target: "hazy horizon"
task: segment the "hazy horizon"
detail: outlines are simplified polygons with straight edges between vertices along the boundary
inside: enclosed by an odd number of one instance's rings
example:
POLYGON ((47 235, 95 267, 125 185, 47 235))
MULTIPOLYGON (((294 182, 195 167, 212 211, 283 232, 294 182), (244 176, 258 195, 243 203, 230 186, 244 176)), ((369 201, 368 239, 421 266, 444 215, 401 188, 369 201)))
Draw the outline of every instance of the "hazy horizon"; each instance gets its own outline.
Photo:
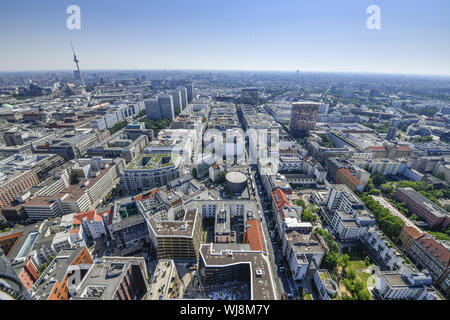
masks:
MULTIPOLYGON (((81 73, 102 72, 150 72, 152 71, 165 72, 222 72, 226 73, 239 72, 274 73, 290 73, 294 74, 298 70, 246 70, 230 69, 226 70, 214 69, 171 69, 167 68, 159 69, 82 69, 80 65, 81 73)), ((450 78, 450 74, 428 74, 406 73, 394 73, 376 72, 354 71, 329 71, 299 70, 302 74, 338 74, 345 75, 345 74, 384 76, 397 76, 420 77, 443 78, 450 78)), ((73 73, 73 69, 43 69, 41 70, 22 70, 0 71, 0 74, 17 73, 38 73, 61 72, 73 73)))

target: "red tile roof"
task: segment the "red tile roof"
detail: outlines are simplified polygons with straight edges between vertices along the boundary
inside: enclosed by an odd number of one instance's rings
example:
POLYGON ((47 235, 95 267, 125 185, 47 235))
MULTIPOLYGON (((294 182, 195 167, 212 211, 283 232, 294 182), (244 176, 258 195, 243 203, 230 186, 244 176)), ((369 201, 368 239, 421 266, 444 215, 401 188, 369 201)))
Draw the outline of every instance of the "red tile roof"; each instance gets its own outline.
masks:
POLYGON ((355 186, 362 185, 363 183, 352 174, 348 168, 342 168, 337 170, 342 174, 348 179, 351 184, 355 186))
POLYGON ((75 234, 79 233, 79 230, 81 229, 77 228, 74 228, 70 229, 70 234, 75 234))
POLYGON ((416 239, 422 236, 424 234, 421 231, 416 228, 411 226, 408 226, 403 228, 406 233, 412 238, 415 240, 416 239))
POLYGON ((286 194, 280 188, 276 188, 272 193, 272 196, 277 210, 282 210, 282 208, 291 206, 290 205, 289 201, 287 198, 286 194))
POLYGON ((368 148, 373 151, 386 151, 386 150, 385 146, 369 146, 368 148))
POLYGON ((446 248, 440 243, 434 239, 425 234, 424 234, 416 240, 419 245, 421 246, 441 264, 444 268, 448 268, 450 264, 450 251, 446 248))
POLYGON ((106 212, 108 215, 108 221, 111 222, 111 220, 112 210, 102 211, 97 211, 95 208, 94 210, 86 211, 87 212, 77 213, 74 217, 73 224, 76 225, 80 225, 85 217, 89 221, 93 220, 96 221, 101 221, 103 220, 103 216, 106 212))
POLYGON ((147 200, 151 199, 158 191, 158 188, 153 188, 149 193, 137 195, 135 198, 134 196, 134 200, 138 201, 147 200))
POLYGON ((249 219, 251 220, 247 220, 247 224, 248 228, 247 228, 246 232, 247 238, 246 236, 247 241, 250 245, 251 250, 254 251, 264 251, 263 238, 261 227, 258 219, 249 219))

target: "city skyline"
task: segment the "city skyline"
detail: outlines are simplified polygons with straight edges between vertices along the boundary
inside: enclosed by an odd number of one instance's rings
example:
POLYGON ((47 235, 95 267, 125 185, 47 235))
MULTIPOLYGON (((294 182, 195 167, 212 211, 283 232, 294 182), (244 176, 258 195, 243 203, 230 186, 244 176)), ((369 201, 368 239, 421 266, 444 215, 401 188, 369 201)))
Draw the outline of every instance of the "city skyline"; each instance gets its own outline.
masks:
POLYGON ((450 75, 450 63, 447 58, 450 52, 450 27, 444 13, 450 8, 450 4, 444 1, 435 1, 432 7, 421 1, 389 3, 383 0, 376 3, 381 9, 381 30, 370 30, 366 27, 367 7, 374 3, 367 1, 351 1, 344 4, 336 4, 329 1, 321 1, 315 4, 302 2, 286 1, 281 6, 270 1, 237 3, 207 3, 200 1, 188 4, 176 1, 168 3, 135 1, 131 4, 98 1, 94 3, 78 0, 76 4, 81 8, 81 30, 70 30, 66 28, 67 7, 73 4, 70 0, 56 3, 44 1, 38 4, 22 0, 23 6, 3 2, 0 7, 7 15, 0 23, 1 28, 10 32, 0 35, 2 43, 9 43, 9 48, 0 54, 0 71, 60 71, 73 70, 70 41, 74 43, 82 70, 218 70, 241 71, 290 71, 344 73, 368 73, 422 75, 450 75))

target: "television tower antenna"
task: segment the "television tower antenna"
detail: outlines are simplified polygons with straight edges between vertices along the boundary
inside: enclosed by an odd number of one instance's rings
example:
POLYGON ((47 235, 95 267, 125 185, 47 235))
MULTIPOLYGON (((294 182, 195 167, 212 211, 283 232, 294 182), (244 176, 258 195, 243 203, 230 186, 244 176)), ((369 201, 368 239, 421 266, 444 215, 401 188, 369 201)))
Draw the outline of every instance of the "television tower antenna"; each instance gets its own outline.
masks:
POLYGON ((81 81, 82 87, 85 87, 85 84, 80 70, 78 62, 80 61, 78 60, 76 55, 75 52, 72 41, 71 40, 71 45, 74 58, 74 62, 76 63, 77 70, 81 81))

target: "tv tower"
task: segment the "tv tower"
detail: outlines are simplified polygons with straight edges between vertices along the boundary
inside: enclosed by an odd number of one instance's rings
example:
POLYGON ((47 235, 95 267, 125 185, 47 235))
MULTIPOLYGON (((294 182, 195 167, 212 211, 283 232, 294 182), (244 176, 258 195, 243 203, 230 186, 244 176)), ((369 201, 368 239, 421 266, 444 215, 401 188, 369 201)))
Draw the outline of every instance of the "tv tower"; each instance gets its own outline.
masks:
POLYGON ((80 70, 78 62, 80 62, 79 61, 76 56, 72 42, 71 41, 72 52, 73 50, 74 62, 76 63, 77 71, 73 72, 75 73, 75 78, 81 80, 82 87, 85 87, 85 84, 80 70))

